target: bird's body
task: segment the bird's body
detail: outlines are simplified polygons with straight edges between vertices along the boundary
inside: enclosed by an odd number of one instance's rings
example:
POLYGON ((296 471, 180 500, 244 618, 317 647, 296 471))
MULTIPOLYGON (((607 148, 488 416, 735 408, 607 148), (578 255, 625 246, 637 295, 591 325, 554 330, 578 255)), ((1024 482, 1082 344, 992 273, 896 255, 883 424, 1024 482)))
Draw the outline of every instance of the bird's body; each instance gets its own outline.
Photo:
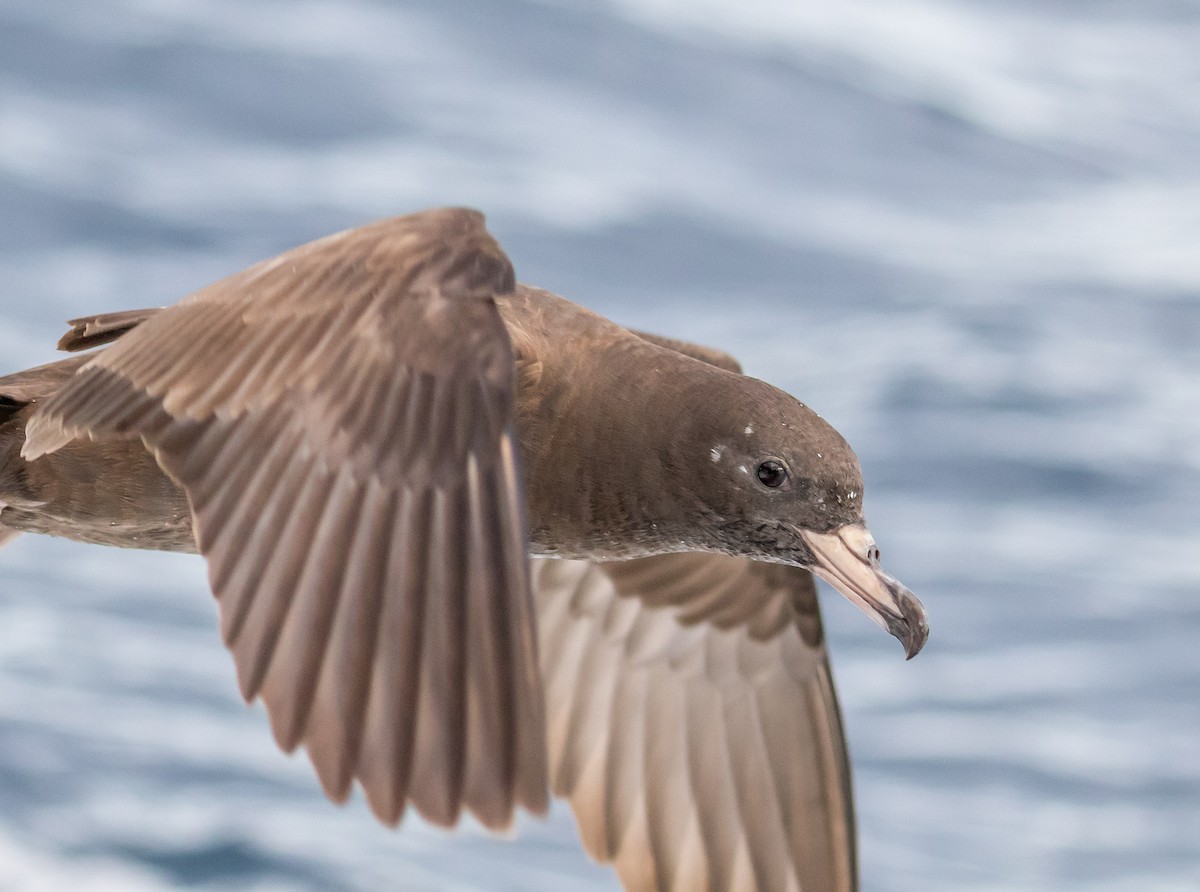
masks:
POLYGON ((282 748, 305 744, 328 795, 343 800, 357 778, 380 819, 396 823, 410 801, 429 819, 451 825, 465 806, 491 827, 506 826, 516 806, 544 810, 547 788, 571 799, 589 852, 615 863, 628 890, 845 890, 856 885, 849 769, 811 575, 813 567, 903 641, 911 657, 927 634, 918 602, 882 571, 861 518, 861 478, 850 446, 814 412, 771 386, 745 376, 719 351, 629 331, 557 296, 513 283, 511 267, 474 212, 451 210, 386 221, 307 245, 211 286, 173 307, 78 319, 62 346, 105 350, 0 378, 0 526, 105 544, 203 553, 245 697, 263 697, 282 748))
MULTIPOLYGON (((761 401, 775 399, 822 436, 829 462, 857 463, 843 439, 813 412, 766 384, 679 351, 704 349, 681 342, 667 348, 547 291, 517 284, 514 292, 494 299, 514 346, 516 371, 515 414, 532 554, 585 559, 619 559, 676 551, 706 550, 745 554, 745 541, 731 525, 731 514, 709 511, 709 502, 696 496, 685 471, 726 444, 726 432, 692 431, 716 402, 723 417, 733 405, 747 423, 730 431, 746 440, 764 413, 761 401), (650 443, 657 444, 652 461, 646 461, 650 443)), ((8 395, 13 421, 0 429, 0 468, 17 478, 6 483, 0 475, 0 501, 10 506, 2 520, 12 528, 110 545, 189 552, 197 550, 185 493, 174 485, 139 440, 126 438, 76 439, 32 463, 16 460, 24 444, 24 426, 38 404, 19 405, 19 393, 44 402, 91 357, 83 355, 0 378, 0 396, 8 395), (121 469, 117 474, 95 475, 96 468, 121 469)), ((122 321, 117 337, 160 311, 151 309, 113 314, 122 321)), ((856 516, 853 509, 829 523, 831 528, 856 516)))

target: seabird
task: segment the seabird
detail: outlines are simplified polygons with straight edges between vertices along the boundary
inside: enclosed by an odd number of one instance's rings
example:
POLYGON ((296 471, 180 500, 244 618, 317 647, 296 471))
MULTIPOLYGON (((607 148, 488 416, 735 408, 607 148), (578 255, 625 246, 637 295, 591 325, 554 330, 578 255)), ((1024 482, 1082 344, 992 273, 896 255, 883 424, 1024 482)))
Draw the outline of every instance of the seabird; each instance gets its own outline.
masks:
POLYGON ((328 797, 344 802, 357 779, 376 817, 394 826, 410 805, 434 824, 454 825, 465 808, 490 829, 507 828, 518 808, 544 814, 549 791, 570 801, 588 852, 615 867, 629 892, 847 890, 858 887, 850 771, 811 572, 820 575, 916 654, 929 634, 921 603, 883 570, 863 517, 860 465, 844 439, 805 404, 751 376, 721 351, 629 330, 547 291, 515 284, 513 268, 475 210, 438 209, 378 222, 296 248, 196 292, 173 306, 75 319, 61 349, 106 348, 0 378, 0 522, 6 538, 26 530, 116 546, 202 553, 243 696, 263 699, 277 743, 288 752, 304 744, 328 797))

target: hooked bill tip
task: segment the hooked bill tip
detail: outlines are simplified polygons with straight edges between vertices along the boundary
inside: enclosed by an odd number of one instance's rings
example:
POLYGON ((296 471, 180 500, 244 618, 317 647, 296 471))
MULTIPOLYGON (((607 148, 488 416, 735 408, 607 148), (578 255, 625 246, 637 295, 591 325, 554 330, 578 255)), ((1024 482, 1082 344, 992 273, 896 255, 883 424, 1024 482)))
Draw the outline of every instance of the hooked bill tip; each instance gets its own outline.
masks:
POLYGON ((901 642, 905 648, 906 660, 910 660, 920 652, 928 640, 929 626, 923 605, 908 589, 894 580, 888 579, 888 586, 891 590, 899 610, 899 615, 888 617, 887 627, 889 632, 901 642))

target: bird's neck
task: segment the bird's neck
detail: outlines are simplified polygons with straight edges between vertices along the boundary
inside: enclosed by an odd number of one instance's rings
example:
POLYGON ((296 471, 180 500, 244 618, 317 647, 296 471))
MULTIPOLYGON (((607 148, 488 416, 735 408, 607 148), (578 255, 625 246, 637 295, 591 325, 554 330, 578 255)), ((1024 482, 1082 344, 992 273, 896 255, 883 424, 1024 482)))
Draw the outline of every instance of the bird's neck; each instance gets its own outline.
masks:
POLYGON ((619 331, 594 343, 544 351, 536 375, 518 375, 518 428, 521 440, 533 551, 571 557, 627 557, 686 548, 694 506, 689 506, 690 495, 680 476, 689 463, 684 439, 678 435, 698 401, 706 398, 708 378, 731 374, 619 331))

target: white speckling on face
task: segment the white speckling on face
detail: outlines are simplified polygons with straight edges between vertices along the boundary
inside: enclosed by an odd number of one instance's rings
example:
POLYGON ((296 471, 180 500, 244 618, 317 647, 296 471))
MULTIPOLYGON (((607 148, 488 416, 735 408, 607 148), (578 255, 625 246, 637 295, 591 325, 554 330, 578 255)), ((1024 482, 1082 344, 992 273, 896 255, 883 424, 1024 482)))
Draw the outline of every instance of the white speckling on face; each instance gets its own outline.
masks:
POLYGON ((753 433, 753 426, 749 423, 744 430, 745 435, 749 435, 753 433))
POLYGON ((748 469, 747 469, 746 465, 739 465, 738 468, 741 472, 746 473, 748 473, 748 469))
POLYGON ((715 446, 711 448, 710 453, 711 461, 715 463, 719 462, 721 460, 725 447, 723 446, 715 446))

